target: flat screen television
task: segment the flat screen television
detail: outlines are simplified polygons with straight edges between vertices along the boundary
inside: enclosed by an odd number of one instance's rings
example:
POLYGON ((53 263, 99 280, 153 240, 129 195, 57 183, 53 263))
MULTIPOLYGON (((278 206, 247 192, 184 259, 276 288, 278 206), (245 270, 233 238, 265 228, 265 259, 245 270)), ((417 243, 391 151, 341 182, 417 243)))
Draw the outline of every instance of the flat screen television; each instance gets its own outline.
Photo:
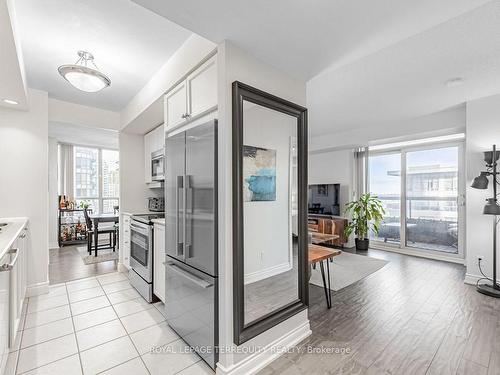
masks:
POLYGON ((340 211, 339 197, 340 189, 340 184, 316 184, 308 186, 308 214, 331 215, 340 216, 340 211))

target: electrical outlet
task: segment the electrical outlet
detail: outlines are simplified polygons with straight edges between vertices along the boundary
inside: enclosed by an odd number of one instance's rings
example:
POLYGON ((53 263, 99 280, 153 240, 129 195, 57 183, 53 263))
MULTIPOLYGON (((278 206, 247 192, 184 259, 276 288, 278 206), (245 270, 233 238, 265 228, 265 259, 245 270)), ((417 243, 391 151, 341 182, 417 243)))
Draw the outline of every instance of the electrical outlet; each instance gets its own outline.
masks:
POLYGON ((482 255, 478 255, 477 258, 478 261, 482 261, 483 260, 483 256, 482 255))

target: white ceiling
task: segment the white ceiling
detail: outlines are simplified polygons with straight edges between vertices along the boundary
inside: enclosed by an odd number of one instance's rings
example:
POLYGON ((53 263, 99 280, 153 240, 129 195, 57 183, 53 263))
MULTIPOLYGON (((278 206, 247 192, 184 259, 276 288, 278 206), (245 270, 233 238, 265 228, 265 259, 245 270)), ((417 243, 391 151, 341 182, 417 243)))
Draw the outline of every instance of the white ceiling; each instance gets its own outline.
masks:
POLYGON ((182 0, 132 0, 189 29, 217 43, 227 39, 265 61, 300 78, 309 79, 329 66, 340 66, 386 47, 483 4, 488 0, 292 0, 222 0, 216 1, 182 0))
POLYGON ((476 0, 312 0, 308 1, 296 0, 223 0, 215 2, 160 0, 132 0, 215 42, 228 39, 263 60, 307 82, 307 96, 311 136, 363 128, 393 127, 403 120, 409 120, 461 104, 468 100, 500 92, 500 1, 476 0), (444 81, 455 77, 465 77, 465 85, 453 88, 445 88, 444 81))
POLYGON ((16 26, 12 19, 11 13, 13 12, 12 1, 0 0, 0 49, 1 53, 0 86, 0 106, 17 109, 26 109, 27 105, 26 94, 26 90, 24 78, 24 72, 19 61, 22 57, 19 46, 16 42, 15 33, 16 26), (2 99, 9 99, 18 102, 18 105, 5 103, 2 99))
POLYGON ((500 1, 494 1, 378 52, 338 69, 329 69, 310 80, 307 85, 307 97, 312 136, 316 135, 362 128, 393 127, 404 121, 452 107, 470 100, 500 93, 500 1), (464 85, 456 87, 447 87, 444 82, 455 77, 464 77, 464 85))
POLYGON ((18 33, 20 37, 26 70, 28 86, 50 92, 49 96, 62 100, 114 111, 120 111, 192 33, 128 0, 17 0, 15 4, 17 13, 18 33), (57 67, 63 64, 73 64, 77 59, 76 52, 81 49, 94 53, 96 63, 100 70, 109 76, 112 82, 111 86, 98 93, 87 93, 79 91, 71 86, 58 74, 57 67))

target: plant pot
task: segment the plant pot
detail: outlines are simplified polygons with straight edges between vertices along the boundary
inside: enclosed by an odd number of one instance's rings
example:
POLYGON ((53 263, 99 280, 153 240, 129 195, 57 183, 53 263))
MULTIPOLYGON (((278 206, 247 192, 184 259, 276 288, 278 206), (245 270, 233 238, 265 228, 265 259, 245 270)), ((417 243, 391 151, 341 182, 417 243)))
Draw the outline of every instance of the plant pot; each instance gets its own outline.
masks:
POLYGON ((369 247, 369 239, 366 238, 362 239, 355 238, 355 242, 356 250, 366 251, 369 247))

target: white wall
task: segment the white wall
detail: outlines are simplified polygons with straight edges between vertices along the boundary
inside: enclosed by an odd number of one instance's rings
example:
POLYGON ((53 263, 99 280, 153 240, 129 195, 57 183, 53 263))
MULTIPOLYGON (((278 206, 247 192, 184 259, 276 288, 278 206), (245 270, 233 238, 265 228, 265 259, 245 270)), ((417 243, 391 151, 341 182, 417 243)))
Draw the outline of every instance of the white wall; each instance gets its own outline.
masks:
MULTIPOLYGON (((219 208, 219 342, 222 347, 237 348, 233 342, 233 330, 232 229, 232 159, 231 155, 232 143, 232 117, 231 86, 234 80, 238 80, 298 104, 305 105, 306 101, 305 83, 294 79, 280 71, 256 59, 227 41, 220 44, 218 50, 218 74, 219 78, 218 89, 219 117, 218 137, 219 208)), ((240 346, 240 349, 258 345, 273 347, 277 345, 294 344, 310 334, 309 323, 306 309, 300 313, 240 346)), ((267 351, 255 359, 255 355, 240 353, 220 353, 218 373, 246 373, 255 366, 264 366, 277 355, 267 351)))
POLYGON ((48 102, 48 114, 50 122, 72 124, 85 127, 120 130, 120 114, 117 112, 110 111, 72 103, 50 98, 48 102))
MULTIPOLYGON (((500 149, 500 95, 489 97, 472 101, 467 103, 466 153, 466 174, 467 178, 466 205, 466 261, 467 269, 466 282, 475 283, 480 274, 477 264, 478 255, 483 258, 482 265, 487 275, 491 277, 492 273, 492 247, 493 217, 488 215, 483 215, 482 212, 486 198, 492 197, 491 178, 488 190, 478 190, 470 187, 471 182, 485 167, 482 153, 491 149, 494 143, 500 149)), ((497 269, 500 273, 500 255, 497 256, 497 269)), ((500 250, 496 249, 498 255, 500 250)))
MULTIPOLYGON (((354 148, 354 147, 393 142, 451 134, 465 131, 466 114, 465 116, 465 106, 458 106, 442 111, 424 116, 395 123, 388 123, 381 126, 376 126, 369 124, 364 128, 341 132, 331 130, 332 133, 319 136, 310 137, 309 151, 330 150, 349 147, 354 148)), ((310 123, 310 129, 314 131, 314 123, 310 123)))
POLYGON ((31 289, 38 286, 42 289, 47 289, 48 283, 48 174, 47 170, 48 160, 48 129, 47 92, 29 89, 28 94, 29 111, 20 111, 0 108, 0 172, 2 176, 0 186, 0 217, 26 216, 30 221, 30 248, 31 252, 28 257, 28 284, 31 289))
POLYGON ((48 176, 49 196, 48 201, 49 209, 48 207, 49 221, 49 248, 58 248, 58 206, 59 208, 58 196, 58 140, 49 136, 48 141, 48 176))
POLYGON ((147 212, 147 199, 150 195, 150 190, 148 189, 144 179, 144 143, 142 135, 131 134, 120 132, 119 136, 120 156, 120 211, 125 212, 147 212))
MULTIPOLYGON (((144 141, 142 135, 130 134, 123 132, 119 132, 120 182, 120 212, 126 212, 137 213, 148 212, 147 205, 147 197, 151 196, 150 191, 147 187, 144 178, 144 141)), ((122 263, 122 254, 120 251, 120 259, 119 263, 122 263)), ((123 236, 120 236, 120 241, 123 241, 123 236)), ((123 234, 123 229, 121 226, 120 230, 123 234)), ((122 220, 119 224, 122 225, 122 220)), ((122 244, 119 245, 122 249, 122 244)))
POLYGON ((312 153, 309 154, 309 166, 308 168, 309 184, 340 184, 340 195, 339 199, 341 214, 342 216, 345 204, 352 200, 354 188, 353 184, 354 178, 354 154, 352 149, 312 153))
POLYGON ((184 43, 136 95, 121 112, 121 118, 122 128, 131 133, 145 134, 163 122, 163 94, 171 88, 185 75, 199 63, 204 58, 217 47, 214 43, 198 35, 192 34, 184 43))
POLYGON ((244 129, 243 141, 245 145, 276 150, 276 201, 244 202, 244 219, 245 223, 244 232, 245 246, 244 273, 247 282, 254 282, 288 270, 293 266, 291 254, 291 242, 290 221, 283 219, 289 216, 291 194, 290 189, 290 137, 296 136, 296 118, 255 105, 244 110, 244 129))
POLYGON ((119 144, 118 139, 119 135, 119 131, 99 128, 93 128, 66 123, 53 122, 49 121, 49 136, 57 139, 58 142, 63 143, 94 147, 99 147, 109 149, 119 149, 119 144))
MULTIPOLYGON (((344 215, 345 205, 353 199, 354 189, 354 154, 352 149, 343 149, 334 151, 318 152, 309 154, 309 166, 308 168, 309 184, 340 184, 340 194, 339 198, 340 210, 340 216, 344 215)), ((354 236, 351 236, 346 246, 350 247, 354 246, 354 236)))

